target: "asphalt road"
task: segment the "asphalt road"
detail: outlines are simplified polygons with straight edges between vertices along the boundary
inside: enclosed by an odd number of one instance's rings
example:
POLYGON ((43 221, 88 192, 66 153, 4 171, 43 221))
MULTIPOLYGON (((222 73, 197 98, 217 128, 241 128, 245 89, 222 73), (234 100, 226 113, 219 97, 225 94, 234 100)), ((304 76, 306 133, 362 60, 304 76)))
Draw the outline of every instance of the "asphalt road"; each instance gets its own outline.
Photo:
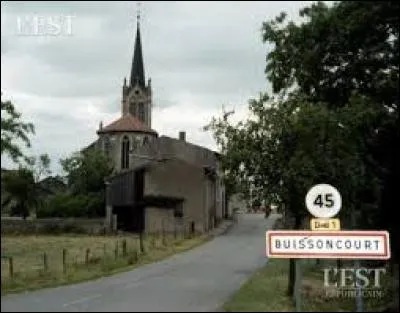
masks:
POLYGON ((271 226, 275 216, 266 220, 262 214, 245 214, 239 216, 239 223, 232 227, 228 232, 197 248, 171 257, 163 261, 143 266, 135 270, 88 282, 72 285, 1 297, 1 312, 80 312, 84 311, 91 312, 107 311, 112 312, 156 312, 184 311, 195 312, 212 312, 218 310, 222 305, 246 280, 251 274, 266 263, 265 250, 265 231, 271 226))

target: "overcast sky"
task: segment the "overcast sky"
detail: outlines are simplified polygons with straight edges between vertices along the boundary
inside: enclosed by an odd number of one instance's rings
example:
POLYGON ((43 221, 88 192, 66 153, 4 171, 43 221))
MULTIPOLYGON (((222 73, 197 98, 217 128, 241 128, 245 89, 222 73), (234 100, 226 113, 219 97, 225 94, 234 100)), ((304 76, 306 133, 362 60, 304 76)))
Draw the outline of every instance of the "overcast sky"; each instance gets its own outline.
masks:
MULTIPOLYGON (((53 171, 60 172, 58 160, 91 143, 97 138, 96 131, 101 120, 105 126, 121 115, 121 97, 123 78, 129 76, 136 30, 136 2, 1 2, 1 77, 3 98, 11 99, 22 114, 24 121, 33 122, 36 128, 29 154, 48 153, 52 160, 53 171), (30 21, 33 16, 50 17, 56 20, 63 18, 63 28, 58 36, 44 34, 39 29, 39 36, 30 36, 36 31, 31 24, 18 24, 18 21, 30 21)), ((186 131, 187 140, 193 143, 216 149, 212 136, 200 130, 212 117, 220 114, 222 104, 237 111, 239 117, 245 116, 248 99, 270 88, 264 73, 266 52, 271 48, 262 42, 261 35, 262 22, 273 18, 282 11, 287 12, 290 18, 298 19, 298 10, 311 2, 270 2, 266 1, 252 2, 174 2, 170 1, 146 2, 141 5, 141 29, 146 79, 152 78, 154 108, 152 126, 160 135, 177 137, 180 130, 186 131)), ((2 156, 2 167, 8 167, 11 163, 2 156)))

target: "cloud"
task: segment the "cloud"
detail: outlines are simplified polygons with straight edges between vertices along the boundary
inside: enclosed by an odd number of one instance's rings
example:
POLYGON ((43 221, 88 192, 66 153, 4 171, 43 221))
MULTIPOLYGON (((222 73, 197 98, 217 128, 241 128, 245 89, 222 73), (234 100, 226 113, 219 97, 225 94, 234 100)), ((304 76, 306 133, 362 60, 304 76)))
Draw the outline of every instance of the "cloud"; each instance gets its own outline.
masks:
MULTIPOLYGON (((8 97, 12 98, 24 119, 34 122, 38 133, 32 138, 33 147, 31 152, 39 153, 48 152, 55 164, 59 157, 67 155, 96 139, 96 130, 101 119, 106 124, 120 116, 123 77, 129 77, 136 27, 136 2, 79 2, 67 1, 61 6, 55 2, 1 2, 2 29, 1 42, 1 71, 2 89, 8 97), (72 15, 71 34, 62 33, 58 36, 21 36, 18 32, 18 20, 28 21, 24 27, 32 27, 29 23, 35 15, 45 18, 61 18, 72 15)), ((261 91, 270 89, 264 74, 265 56, 270 47, 262 43, 261 34, 262 22, 273 18, 282 11, 286 11, 290 17, 296 18, 299 8, 311 2, 263 2, 259 1, 219 2, 198 2, 150 1, 142 4, 141 27, 146 78, 152 78, 154 109, 152 126, 160 133, 176 137, 179 130, 186 130, 188 141, 215 148, 212 136, 199 130, 214 116, 221 114, 221 104, 233 106, 244 112, 248 99, 255 96, 261 91)))

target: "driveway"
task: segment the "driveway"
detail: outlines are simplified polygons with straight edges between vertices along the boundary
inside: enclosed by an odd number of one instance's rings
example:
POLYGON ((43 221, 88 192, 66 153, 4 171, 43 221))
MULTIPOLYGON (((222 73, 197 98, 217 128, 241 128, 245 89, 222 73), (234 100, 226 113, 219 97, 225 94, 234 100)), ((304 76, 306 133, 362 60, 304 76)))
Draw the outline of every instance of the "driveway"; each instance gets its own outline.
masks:
POLYGON ((32 312, 79 312, 83 311, 92 312, 106 311, 113 312, 122 312, 157 311, 161 312, 180 311, 192 311, 212 312, 217 310, 246 280, 251 274, 266 263, 265 250, 265 231, 270 228, 277 216, 273 214, 267 221, 262 214, 241 214, 239 218, 239 222, 226 233, 201 246, 194 249, 171 257, 163 261, 146 265, 131 271, 118 274, 113 276, 78 284, 1 297, 1 312, 15 312, 19 311, 32 312))

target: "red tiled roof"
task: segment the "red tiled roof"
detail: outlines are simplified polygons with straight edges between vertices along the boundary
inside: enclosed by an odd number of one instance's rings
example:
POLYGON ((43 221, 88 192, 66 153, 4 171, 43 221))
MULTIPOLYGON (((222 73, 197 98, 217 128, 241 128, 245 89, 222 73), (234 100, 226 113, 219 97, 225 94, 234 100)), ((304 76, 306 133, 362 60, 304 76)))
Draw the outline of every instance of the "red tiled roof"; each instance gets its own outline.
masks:
POLYGON ((152 133, 157 134, 157 132, 148 127, 136 117, 130 114, 127 114, 116 120, 110 124, 104 127, 96 133, 118 132, 139 132, 152 133))

